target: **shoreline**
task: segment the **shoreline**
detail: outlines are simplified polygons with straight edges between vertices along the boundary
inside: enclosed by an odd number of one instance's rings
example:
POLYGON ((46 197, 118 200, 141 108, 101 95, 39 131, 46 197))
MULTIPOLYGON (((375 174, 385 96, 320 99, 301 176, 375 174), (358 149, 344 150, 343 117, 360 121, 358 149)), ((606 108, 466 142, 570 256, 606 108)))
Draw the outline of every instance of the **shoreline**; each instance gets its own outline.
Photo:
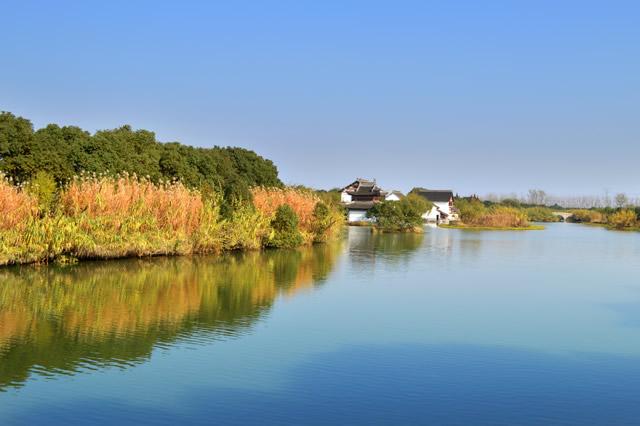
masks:
POLYGON ((456 229, 474 231, 526 231, 545 230, 546 228, 541 225, 531 225, 527 227, 497 227, 481 226, 459 225, 442 224, 437 226, 446 229, 456 229))

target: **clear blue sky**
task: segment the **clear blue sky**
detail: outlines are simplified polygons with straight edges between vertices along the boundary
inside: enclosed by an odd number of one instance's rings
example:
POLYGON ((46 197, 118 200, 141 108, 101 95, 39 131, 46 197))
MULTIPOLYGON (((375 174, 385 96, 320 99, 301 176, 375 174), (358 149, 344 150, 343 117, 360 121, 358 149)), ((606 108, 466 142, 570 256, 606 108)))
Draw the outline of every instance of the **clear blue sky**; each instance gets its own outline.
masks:
POLYGON ((126 124, 155 131, 160 141, 177 141, 198 146, 235 145, 252 149, 276 162, 284 181, 325 188, 344 185, 357 176, 376 178, 384 188, 449 187, 462 193, 521 192, 536 186, 555 194, 600 194, 605 188, 640 196, 640 1, 368 1, 282 1, 174 2, 146 1, 55 2, 7 1, 0 8, 0 108, 32 119, 37 128, 51 122, 77 125, 92 131, 126 124))

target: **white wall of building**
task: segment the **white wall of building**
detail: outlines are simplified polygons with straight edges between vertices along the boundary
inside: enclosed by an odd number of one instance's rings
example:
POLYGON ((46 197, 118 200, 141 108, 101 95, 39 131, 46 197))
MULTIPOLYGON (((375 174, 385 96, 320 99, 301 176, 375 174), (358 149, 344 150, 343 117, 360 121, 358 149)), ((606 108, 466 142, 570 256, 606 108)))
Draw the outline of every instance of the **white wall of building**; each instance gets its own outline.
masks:
POLYGON ((439 220, 440 211, 448 215, 451 215, 451 210, 449 206, 449 202, 433 202, 433 208, 422 216, 426 221, 431 222, 435 222, 439 220))
POLYGON ((350 203, 352 200, 352 196, 347 193, 347 191, 342 191, 341 196, 341 202, 344 203, 350 203))
POLYGON ((366 217, 367 211, 365 210, 349 210, 348 213, 348 222, 361 222, 365 221, 369 222, 373 220, 372 219, 366 217))
POLYGON ((398 201, 401 199, 397 195, 392 193, 393 194, 390 194, 385 197, 385 201, 398 201))

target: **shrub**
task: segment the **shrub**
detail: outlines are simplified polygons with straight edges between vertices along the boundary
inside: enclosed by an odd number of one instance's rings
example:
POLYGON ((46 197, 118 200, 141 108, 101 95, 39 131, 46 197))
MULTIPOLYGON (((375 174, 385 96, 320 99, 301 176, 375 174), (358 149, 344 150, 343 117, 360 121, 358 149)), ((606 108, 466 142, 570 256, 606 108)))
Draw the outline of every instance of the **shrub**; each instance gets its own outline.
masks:
POLYGON ((552 210, 546 207, 529 207, 525 211, 529 220, 535 222, 557 222, 561 219, 558 216, 554 215, 552 210))
POLYGON ((575 210, 571 211, 572 215, 569 219, 570 222, 581 223, 605 223, 606 219, 604 214, 594 210, 575 210))
POLYGON ((298 226, 299 221, 297 216, 292 207, 286 204, 283 204, 278 207, 270 226, 273 228, 273 233, 267 241, 266 244, 267 247, 282 248, 292 248, 300 246, 303 242, 303 238, 299 231, 298 226))
POLYGON ((57 186, 53 176, 48 173, 43 171, 39 171, 32 180, 27 183, 25 190, 30 194, 35 197, 38 201, 40 211, 44 213, 48 212, 52 209, 57 193, 56 195, 57 186))
POLYGON ((332 226, 331 217, 331 212, 328 206, 322 202, 318 202, 314 208, 313 214, 314 220, 314 229, 313 229, 315 241, 321 240, 324 236, 327 230, 332 226))
POLYGON ((236 201, 233 206, 231 217, 223 224, 224 250, 238 250, 243 249, 256 250, 262 247, 263 241, 267 240, 271 232, 270 227, 271 218, 264 215, 251 204, 247 202, 236 201))
POLYGON ((421 226, 423 222, 422 215, 429 210, 430 206, 428 202, 422 197, 414 194, 409 194, 408 196, 398 201, 384 201, 376 204, 367 212, 367 216, 377 219, 375 225, 378 229, 386 231, 404 231, 413 230, 417 227, 421 226))
POLYGON ((617 229, 629 228, 633 227, 637 225, 637 216, 635 211, 627 209, 622 209, 613 214, 609 218, 609 224, 617 229))
POLYGON ((479 222, 480 218, 487 214, 487 209, 483 203, 477 198, 471 199, 462 199, 456 200, 455 206, 459 211, 460 220, 464 223, 469 224, 473 224, 479 222))

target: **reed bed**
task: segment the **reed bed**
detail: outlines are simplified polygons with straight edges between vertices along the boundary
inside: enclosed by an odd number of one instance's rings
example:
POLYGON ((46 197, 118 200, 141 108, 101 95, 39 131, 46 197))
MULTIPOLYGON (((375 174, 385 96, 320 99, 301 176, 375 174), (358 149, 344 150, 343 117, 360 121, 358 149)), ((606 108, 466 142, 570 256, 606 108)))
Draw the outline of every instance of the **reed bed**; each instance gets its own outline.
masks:
POLYGON ((489 211, 479 216, 469 224, 481 226, 501 228, 505 227, 524 228, 529 226, 528 218, 526 212, 512 207, 500 207, 502 206, 489 209, 489 211))
POLYGON ((502 229, 519 228, 528 228, 531 226, 528 219, 527 212, 523 209, 513 207, 498 205, 487 207, 478 200, 457 200, 456 205, 460 212, 460 217, 462 222, 465 226, 476 227, 502 229))
POLYGON ((314 224, 314 210, 320 199, 314 194, 309 191, 295 188, 269 188, 259 187, 253 189, 252 192, 254 206, 264 215, 271 218, 275 215, 276 210, 283 205, 289 205, 294 211, 298 218, 301 230, 308 232, 312 232, 314 224))
POLYGON ((30 195, 21 187, 14 186, 4 175, 0 174, 0 230, 21 229, 38 216, 38 200, 34 197, 30 195))
POLYGON ((191 189, 176 181, 155 182, 129 174, 112 177, 96 175, 84 175, 73 179, 55 195, 55 203, 50 209, 38 211, 39 199, 5 179, 0 180, 0 265, 56 261, 73 262, 79 259, 98 259, 163 255, 183 255, 197 253, 216 253, 227 250, 254 250, 267 246, 278 232, 271 226, 275 210, 286 203, 298 214, 300 233, 304 236, 303 243, 325 241, 336 232, 331 227, 335 221, 326 215, 320 219, 316 210, 319 200, 312 192, 295 189, 256 188, 253 192, 254 202, 236 202, 228 216, 220 215, 222 197, 213 193, 203 197, 199 191, 191 189))
POLYGON ((110 218, 112 226, 118 229, 133 217, 152 219, 152 223, 143 223, 142 225, 152 226, 161 230, 191 234, 198 229, 203 211, 203 202, 199 193, 187 188, 179 182, 162 182, 156 184, 144 178, 126 175, 115 178, 103 177, 82 177, 73 180, 61 196, 61 203, 64 214, 70 217, 86 216, 90 218, 110 218))

